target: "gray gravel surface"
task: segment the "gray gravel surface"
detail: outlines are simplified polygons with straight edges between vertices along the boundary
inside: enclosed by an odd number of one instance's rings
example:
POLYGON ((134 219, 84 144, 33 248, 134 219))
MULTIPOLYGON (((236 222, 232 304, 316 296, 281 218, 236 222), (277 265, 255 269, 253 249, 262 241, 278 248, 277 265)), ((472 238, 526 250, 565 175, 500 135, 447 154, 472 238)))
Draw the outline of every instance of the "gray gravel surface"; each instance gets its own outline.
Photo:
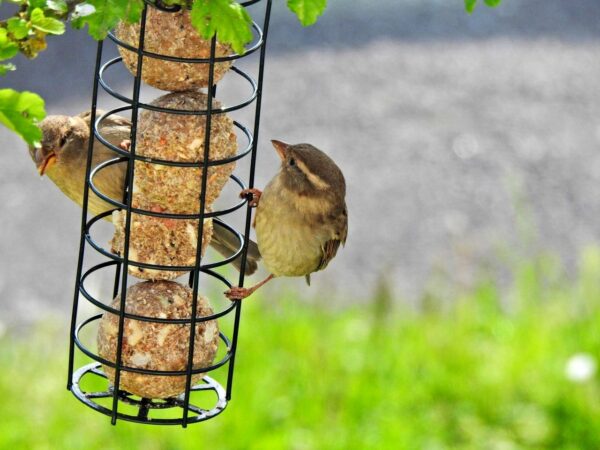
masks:
MULTIPOLYGON (((463 13, 460 1, 379 1, 336 1, 316 27, 302 29, 277 1, 270 36, 256 185, 263 186, 276 169, 277 158, 267 141, 272 137, 293 142, 308 141, 328 152, 340 165, 347 176, 350 225, 348 244, 325 272, 315 275, 308 290, 301 280, 276 280, 267 291, 270 295, 293 291, 307 297, 359 300, 367 299, 382 275, 388 279, 399 297, 413 302, 425 290, 472 284, 484 271, 502 280, 506 265, 541 247, 559 253, 568 269, 574 270, 580 249, 598 241, 600 158, 600 3, 594 0, 507 0, 497 11, 481 7, 472 17, 463 13)), ((6 322, 23 323, 54 311, 66 320, 72 295, 80 227, 80 211, 47 180, 37 177, 24 145, 4 129, 0 129, 0 198, 2 202, 0 245, 0 317, 6 322)), ((4 85, 37 91, 47 99, 49 113, 77 113, 89 106, 95 44, 83 33, 70 32, 50 43, 50 49, 33 62, 19 61, 20 70, 0 81, 4 85)), ((115 74, 114 85, 129 90, 126 72, 115 74)), ((231 81, 232 99, 245 91, 231 81)), ((144 95, 151 99, 160 94, 149 89, 144 95)))

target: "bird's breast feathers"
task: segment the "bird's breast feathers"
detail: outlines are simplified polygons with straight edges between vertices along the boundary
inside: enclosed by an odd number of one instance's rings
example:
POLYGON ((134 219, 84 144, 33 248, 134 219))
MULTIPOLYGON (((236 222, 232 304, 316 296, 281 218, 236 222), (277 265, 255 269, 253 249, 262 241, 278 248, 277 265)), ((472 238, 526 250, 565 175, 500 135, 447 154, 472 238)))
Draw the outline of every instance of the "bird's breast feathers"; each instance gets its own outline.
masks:
POLYGON ((303 276, 319 269, 323 253, 323 247, 327 241, 336 237, 336 233, 331 224, 320 220, 332 208, 325 202, 300 196, 286 189, 276 179, 264 189, 256 212, 255 227, 259 249, 265 265, 269 271, 278 276, 303 276))

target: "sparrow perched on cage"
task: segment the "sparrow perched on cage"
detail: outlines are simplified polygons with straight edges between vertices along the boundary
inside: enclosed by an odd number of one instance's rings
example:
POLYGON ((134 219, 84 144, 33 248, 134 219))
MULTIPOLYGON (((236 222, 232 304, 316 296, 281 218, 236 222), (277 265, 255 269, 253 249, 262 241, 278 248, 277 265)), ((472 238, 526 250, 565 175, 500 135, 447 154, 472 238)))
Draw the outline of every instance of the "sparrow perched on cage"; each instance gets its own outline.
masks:
MULTIPOLYGON (((75 116, 52 115, 45 118, 39 125, 43 134, 41 146, 37 148, 30 147, 29 151, 40 175, 47 175, 66 196, 81 206, 83 202, 87 156, 90 133, 90 123, 91 113, 87 111, 75 116)), ((94 183, 101 192, 113 199, 121 201, 124 195, 126 172, 126 164, 113 164, 100 171, 94 179, 94 183)), ((112 115, 104 120, 99 129, 102 136, 112 144, 128 150, 131 122, 123 117, 112 115)), ((216 226, 213 230, 213 235, 210 245, 225 257, 231 256, 238 248, 238 241, 236 236, 224 227, 216 226)), ((92 168, 103 162, 116 157, 116 153, 95 139, 94 146, 92 168)), ((102 200, 90 189, 88 201, 88 208, 91 214, 96 215, 116 207, 102 200)), ((256 243, 250 240, 245 268, 245 274, 249 275, 255 272, 260 255, 256 243)), ((231 262, 239 271, 241 267, 241 256, 231 262)), ((98 116, 104 113, 98 110, 98 116)), ((110 214, 105 219, 111 220, 110 214)))
POLYGON ((274 139, 272 142, 281 160, 281 169, 267 185, 262 193, 256 189, 243 190, 241 195, 251 197, 250 204, 257 207, 254 224, 259 248, 265 266, 271 274, 264 280, 249 288, 234 287, 224 293, 229 299, 241 299, 248 296, 265 283, 277 276, 304 276, 310 285, 310 274, 325 268, 336 254, 340 244, 345 244, 348 227, 347 207, 345 201, 346 186, 343 174, 333 160, 320 150, 309 144, 290 145, 274 139))

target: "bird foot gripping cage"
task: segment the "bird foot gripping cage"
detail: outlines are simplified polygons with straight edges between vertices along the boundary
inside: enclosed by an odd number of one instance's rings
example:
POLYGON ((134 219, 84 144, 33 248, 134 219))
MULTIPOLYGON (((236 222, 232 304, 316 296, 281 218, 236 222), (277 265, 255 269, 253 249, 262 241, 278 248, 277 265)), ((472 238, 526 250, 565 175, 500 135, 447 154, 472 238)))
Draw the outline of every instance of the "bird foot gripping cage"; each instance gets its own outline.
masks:
MULTIPOLYGON (((118 419, 151 424, 186 424, 206 420, 220 413, 230 400, 241 310, 241 302, 227 301, 221 310, 213 312, 199 293, 212 281, 228 288, 233 284, 217 269, 239 257, 245 265, 252 211, 246 201, 237 199, 234 205, 213 212, 207 199, 207 188, 213 178, 210 173, 243 158, 250 158, 247 182, 230 172, 226 175, 241 189, 253 186, 260 113, 266 39, 272 0, 253 0, 240 3, 251 7, 252 16, 263 16, 262 26, 253 21, 254 40, 247 46, 244 55, 232 54, 217 55, 217 38, 211 39, 209 57, 180 57, 147 50, 149 16, 156 13, 181 14, 180 8, 146 1, 134 45, 115 33, 109 33, 109 37, 120 49, 121 56, 103 62, 103 41, 98 42, 89 134, 114 152, 114 158, 99 164, 94 164, 94 140, 90 138, 84 195, 80 249, 71 322, 68 387, 79 400, 95 410, 111 417, 113 425, 118 419), (194 71, 206 70, 207 82, 201 91, 206 101, 204 108, 140 101, 144 66, 158 62, 193 65, 194 71), (140 116, 148 112, 160 115, 167 124, 170 117, 181 123, 189 118, 204 118, 204 128, 191 143, 202 152, 195 160, 149 156, 136 149, 136 141, 140 142, 140 116), (145 168, 146 175, 195 170, 198 196, 194 212, 166 212, 167 208, 141 207, 135 199, 140 168, 145 168), (193 263, 170 265, 142 258, 130 247, 140 224, 137 219, 153 221, 167 230, 186 220, 183 234, 195 237, 193 263), (224 158, 210 159, 211 135, 218 117, 248 107, 254 103, 253 130, 237 121, 232 122, 235 135, 235 154, 224 158), (218 102, 215 70, 218 64, 230 64, 252 55, 258 66, 253 75, 233 65, 227 75, 238 78, 250 93, 226 106, 218 102), (203 251, 211 227, 223 227, 237 236, 238 248, 233 255, 220 261, 209 263, 203 262, 203 251), (127 166, 123 199, 110 198, 96 183, 102 172, 119 163, 127 166), (129 68, 133 76, 132 97, 110 87, 106 74, 123 64, 127 53, 135 59, 129 68), (111 141, 103 125, 119 113, 131 115, 130 143, 125 146, 111 141), (123 388, 126 379, 145 386, 163 382, 167 385, 178 384, 179 389, 166 395, 135 394, 123 388), (183 275, 189 272, 189 282, 184 286, 178 283, 135 280, 131 275, 167 271, 183 275), (152 366, 152 348, 137 352, 136 345, 144 340, 163 347, 162 361, 179 360, 178 371, 167 365, 159 370, 152 366), (114 227, 121 226, 120 237, 116 233, 110 251, 97 239, 94 229, 103 225, 113 211, 114 227), (93 295, 89 280, 100 273, 114 280, 111 295, 93 295), (245 207, 243 235, 219 218, 245 207), (100 197, 114 208, 87 220, 92 196, 100 197), (125 105, 102 112, 98 108, 100 86, 109 98, 116 99, 125 105), (141 285, 147 289, 139 302, 132 307, 130 295, 141 285), (80 299, 101 309, 89 316, 80 303, 80 299), (98 353, 94 352, 87 336, 95 336, 94 329, 98 334, 98 353), (95 360, 75 370, 75 361, 87 357, 95 360), (204 352, 211 353, 208 362, 198 363, 195 356, 204 352), (215 370, 226 380, 222 385, 212 376, 204 375, 215 370), (210 340, 209 331, 213 332, 212 353, 201 347, 210 340), (108 353, 99 351, 102 345, 112 346, 108 353), (229 334, 221 330, 226 319, 229 334)), ((244 273, 243 269, 236 284, 243 286, 244 273)), ((169 185, 162 174, 159 182, 169 185)), ((175 41, 176 37, 168 35, 165 39, 175 41)), ((171 248, 180 244, 171 241, 171 248)))

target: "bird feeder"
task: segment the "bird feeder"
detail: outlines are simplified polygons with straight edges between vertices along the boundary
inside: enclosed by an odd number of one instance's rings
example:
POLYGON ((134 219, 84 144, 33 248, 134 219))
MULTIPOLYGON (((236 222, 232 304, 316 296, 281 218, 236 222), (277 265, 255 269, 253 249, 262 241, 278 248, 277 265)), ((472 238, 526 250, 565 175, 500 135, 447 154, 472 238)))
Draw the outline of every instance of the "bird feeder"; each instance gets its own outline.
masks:
POLYGON ((94 139, 89 140, 79 253, 70 334, 69 366, 67 387, 82 403, 105 415, 115 424, 118 419, 141 423, 184 426, 212 418, 222 412, 231 399, 241 311, 241 302, 224 300, 224 308, 214 308, 207 293, 208 286, 217 286, 219 293, 233 285, 244 286, 244 270, 232 284, 219 268, 239 257, 245 265, 252 212, 247 200, 233 194, 253 186, 259 126, 266 41, 272 0, 254 0, 241 2, 259 22, 253 21, 254 38, 241 56, 218 42, 218 36, 202 43, 197 34, 188 33, 183 46, 177 33, 186 33, 182 7, 146 0, 139 25, 119 25, 107 38, 117 46, 120 56, 107 59, 103 41, 98 42, 91 108, 90 135, 115 152, 114 158, 98 165, 93 164, 94 139), (223 227, 236 235, 239 247, 230 258, 205 263, 204 252, 214 228, 223 227), (111 198, 93 183, 97 174, 116 163, 127 166, 126 186, 123 198, 111 198), (130 142, 119 146, 102 133, 104 123, 117 114, 131 119, 130 142), (222 77, 237 77, 245 91, 237 101, 225 103, 219 99, 217 87, 222 77), (131 71, 131 85, 128 90, 110 85, 110 73, 124 67, 131 71), (115 207, 94 217, 88 217, 88 205, 94 195, 115 207), (233 183, 228 206, 214 210, 212 203, 225 183, 233 183), (95 231, 111 215, 115 231, 111 243, 97 238, 95 231), (89 280, 96 276, 111 280, 106 298, 94 293, 89 280), (152 101, 143 101, 141 93, 144 83, 169 92, 152 101), (237 211, 245 212, 244 230, 240 231, 228 223, 227 216, 237 211), (230 119, 230 113, 246 108, 253 120, 249 125, 230 119), (249 173, 233 174, 234 165, 243 158, 249 158, 249 173), (99 102, 105 97, 122 106, 101 111, 99 102), (76 360, 92 359, 76 369, 76 360))

